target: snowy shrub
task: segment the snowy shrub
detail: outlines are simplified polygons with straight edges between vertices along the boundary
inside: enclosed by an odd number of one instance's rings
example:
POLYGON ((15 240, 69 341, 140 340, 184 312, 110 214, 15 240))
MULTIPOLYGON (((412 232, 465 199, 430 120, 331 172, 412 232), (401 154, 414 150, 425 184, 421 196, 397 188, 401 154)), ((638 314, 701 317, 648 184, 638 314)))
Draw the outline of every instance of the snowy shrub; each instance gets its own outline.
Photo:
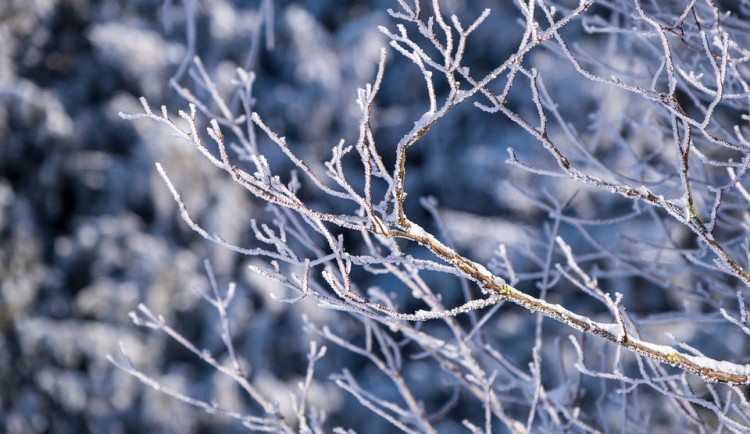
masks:
POLYGON ((202 237, 238 255, 237 265, 250 272, 239 283, 226 283, 206 261, 207 282, 197 290, 213 310, 223 347, 202 348, 145 303, 132 314, 135 323, 167 334, 240 391, 232 403, 191 395, 158 381, 129 359, 127 346, 112 362, 144 383, 208 412, 226 415, 255 430, 278 432, 381 432, 395 428, 407 432, 628 432, 651 431, 747 432, 750 428, 747 295, 750 282, 750 187, 744 177, 750 165, 750 21, 746 3, 612 0, 484 2, 400 0, 378 6, 385 14, 329 5, 309 8, 263 0, 255 12, 239 18, 222 2, 201 12, 188 0, 183 2, 188 38, 185 60, 170 83, 188 105, 155 110, 142 98, 142 111, 120 115, 127 119, 160 123, 232 185, 223 185, 229 198, 241 188, 253 200, 239 204, 198 203, 179 181, 191 177, 168 160, 156 166, 186 225, 202 237), (226 37, 241 19, 253 20, 245 57, 229 50, 200 49, 226 37), (297 379, 286 382, 253 366, 265 351, 283 351, 297 379), (283 335, 271 320, 254 322, 246 300, 251 293, 263 300, 261 312, 298 329, 283 335), (232 209, 207 219, 204 210, 215 205, 232 209), (198 23, 212 22, 210 39, 198 23), (323 24, 316 15, 339 18, 323 24))

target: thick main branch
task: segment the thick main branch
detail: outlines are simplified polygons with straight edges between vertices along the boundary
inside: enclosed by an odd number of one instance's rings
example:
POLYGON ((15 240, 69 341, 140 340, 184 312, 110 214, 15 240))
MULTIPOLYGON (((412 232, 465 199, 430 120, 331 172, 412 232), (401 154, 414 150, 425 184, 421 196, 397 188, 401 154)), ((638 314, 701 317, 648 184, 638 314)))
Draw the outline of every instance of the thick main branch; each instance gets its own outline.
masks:
POLYGON ((467 278, 475 282, 485 291, 499 296, 497 301, 506 300, 566 324, 582 332, 592 334, 608 340, 626 349, 658 361, 669 364, 698 375, 706 381, 733 384, 750 384, 750 365, 741 365, 682 353, 669 346, 659 345, 634 338, 624 330, 619 323, 601 323, 575 313, 558 304, 553 304, 525 293, 509 285, 501 278, 492 274, 482 265, 460 255, 415 223, 410 222, 406 232, 392 231, 392 235, 412 240, 426 247, 436 255, 455 266, 467 278))

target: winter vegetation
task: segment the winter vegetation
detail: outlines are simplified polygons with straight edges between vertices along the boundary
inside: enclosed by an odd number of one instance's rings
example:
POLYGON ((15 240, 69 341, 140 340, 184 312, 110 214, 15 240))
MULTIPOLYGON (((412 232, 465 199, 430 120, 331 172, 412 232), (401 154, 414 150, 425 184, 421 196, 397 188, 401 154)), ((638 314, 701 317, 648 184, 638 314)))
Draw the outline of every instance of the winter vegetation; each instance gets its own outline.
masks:
MULTIPOLYGON (((108 105, 119 129, 136 131, 120 141, 142 151, 136 177, 125 168, 103 193, 131 197, 145 191, 150 205, 130 218, 130 231, 119 219, 130 202, 68 225, 74 235, 54 239, 51 268, 83 248, 94 265, 71 313, 116 323, 94 337, 87 327, 70 333, 100 342, 82 353, 102 361, 81 365, 103 377, 98 384, 115 394, 96 418, 77 407, 90 431, 152 427, 168 431, 356 432, 749 432, 750 317, 746 304, 750 283, 750 128, 750 7, 746 2, 615 0, 545 1, 385 0, 353 5, 336 2, 240 2, 183 0, 162 5, 160 26, 174 38, 168 42, 118 23, 99 24, 88 33, 91 42, 124 76, 150 73, 138 82, 139 100, 130 90, 108 105), (139 51, 156 44, 163 66, 139 59, 139 51), (119 411, 141 422, 113 422, 119 411), (117 251, 124 259, 106 259, 117 251)), ((22 355, 33 352, 67 313, 29 315, 6 307, 22 355)), ((32 380, 55 391, 73 387, 51 374, 32 380)), ((12 398, 3 397, 6 424, 14 416, 12 398)), ((96 395, 96 387, 82 388, 79 404, 96 395)))

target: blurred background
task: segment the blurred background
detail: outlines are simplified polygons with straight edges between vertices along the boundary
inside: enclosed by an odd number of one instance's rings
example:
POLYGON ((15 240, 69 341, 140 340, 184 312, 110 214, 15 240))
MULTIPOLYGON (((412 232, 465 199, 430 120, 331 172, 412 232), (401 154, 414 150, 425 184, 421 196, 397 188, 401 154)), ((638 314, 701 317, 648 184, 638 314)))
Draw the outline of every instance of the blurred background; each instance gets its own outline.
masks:
MULTIPOLYGON (((203 0, 196 3, 152 0, 4 0, 0 2, 0 432, 17 433, 244 432, 237 422, 204 413, 143 385, 106 361, 108 353, 118 359, 121 343, 137 368, 173 389, 238 411, 256 409, 229 379, 224 378, 161 333, 137 328, 127 315, 143 302, 201 348, 223 354, 216 314, 193 288, 209 289, 203 260, 210 259, 222 290, 233 280, 239 289, 230 313, 236 327, 235 344, 249 365, 252 381, 292 418, 288 394, 304 376, 311 336, 304 332, 303 318, 359 340, 362 324, 306 301, 289 306, 271 298, 271 294, 285 295, 284 288, 248 272, 251 259, 207 243, 187 227, 153 164, 161 161, 197 223, 235 244, 253 247, 250 218, 268 219, 266 209, 162 125, 147 120, 123 121, 117 112, 141 113, 140 96, 147 97, 154 111, 165 103, 173 116, 188 105, 168 84, 175 75, 189 89, 193 83, 184 70, 185 61, 197 54, 227 100, 231 100, 237 66, 248 66, 258 74, 254 90, 260 116, 310 164, 330 159, 331 149, 341 138, 352 141, 358 136, 356 90, 374 79, 381 48, 389 43, 377 26, 395 27, 386 10, 399 7, 395 1, 275 1, 271 10, 261 8, 261 1, 203 0), (195 16, 194 34, 188 18, 195 16)), ((432 196, 459 250, 486 264, 502 241, 519 272, 527 272, 519 287, 534 293, 548 242, 550 209, 568 200, 574 216, 604 218, 630 213, 632 202, 606 194, 586 195, 575 184, 509 169, 506 148, 513 145, 519 159, 552 169, 555 163, 519 127, 467 104, 443 119, 409 155, 407 214, 425 227, 438 227, 416 198, 432 196)), ((377 142, 388 166, 397 142, 428 105, 421 72, 408 61, 390 51, 376 114, 377 142)), ((328 413, 328 426, 346 426, 361 432, 384 432, 393 429, 328 380, 329 375, 348 367, 366 389, 378 392, 379 381, 361 357, 333 348, 319 363, 310 396, 311 404, 328 413)), ((444 8, 469 23, 489 6, 493 13, 472 37, 466 60, 479 77, 519 47, 523 26, 512 2, 448 0, 444 8)), ((604 277, 623 293, 632 313, 656 313, 682 306, 684 300, 629 271, 604 277)), ((571 66, 549 63, 549 52, 538 56, 540 70, 555 72, 547 82, 561 108, 592 110, 604 93, 582 85, 571 66)), ((507 355, 525 369, 535 328, 527 312, 511 307, 503 311, 503 319, 486 328, 507 355)), ((575 226, 558 229, 577 252, 602 251, 625 228, 591 228, 590 244, 575 226)), ((695 325, 669 330, 685 341, 695 337, 714 354, 744 354, 742 338, 707 339, 695 325)), ((410 381, 427 396, 450 394, 424 363, 411 365, 410 381)), ((482 416, 482 409, 460 402, 440 426, 442 432, 461 431, 462 418, 482 416)), ((536 113, 527 93, 510 94, 509 105, 521 114, 536 113)), ((566 306, 593 316, 603 312, 577 295, 566 297, 566 306)), ((629 235, 652 240, 654 233, 629 222, 629 235)), ((390 280, 362 275, 362 288, 375 283, 389 289, 390 280)), ((690 244, 683 228, 668 227, 661 230, 690 244)), ((460 293, 458 282, 435 281, 447 293, 460 293)), ((596 151, 620 163, 620 153, 604 146, 596 151)), ((653 145, 648 132, 633 131, 631 137, 641 135, 644 149, 653 145)), ((570 124, 585 130, 589 117, 571 117, 570 124)), ((270 162, 282 174, 290 167, 282 158, 270 162)), ((614 104, 626 100, 614 91, 603 99, 614 104)), ((634 241, 627 250, 649 256, 634 241)), ((599 256, 603 270, 612 264, 599 256)), ((583 32, 575 27, 566 37, 583 32)), ((326 199, 310 194, 312 202, 326 199)))
MULTIPOLYGON (((284 403, 305 371, 309 338, 302 333, 301 312, 323 324, 337 315, 301 303, 289 307, 268 298, 273 285, 246 272, 247 259, 207 243, 186 227, 153 163, 162 162, 197 221, 239 245, 249 239, 249 217, 262 215, 264 209, 160 125, 147 121, 122 121, 117 112, 140 113, 139 96, 146 96, 154 108, 166 103, 173 114, 187 105, 168 85, 188 55, 187 13, 180 2, 150 0, 110 1, 78 0, 7 0, 0 2, 0 428, 7 433, 62 433, 189 432, 242 430, 237 423, 199 411, 142 385, 110 364, 105 355, 118 356, 120 342, 138 368, 176 390, 238 408, 245 404, 231 381, 219 377, 191 354, 158 333, 138 329, 127 315, 143 302, 202 348, 221 349, 216 317, 192 288, 208 288, 202 261, 210 258, 223 289, 231 279, 240 286, 232 312, 240 326, 236 340, 262 389, 284 403)), ((390 24, 385 8, 398 6, 391 1, 275 1, 265 39, 254 57, 250 42, 260 23, 260 1, 205 0, 197 3, 195 51, 228 98, 236 67, 253 63, 258 76, 255 92, 259 109, 268 124, 287 137, 306 160, 324 160, 339 138, 355 139, 357 131, 356 89, 373 79, 381 47, 388 43, 376 26, 390 24)), ((472 143, 489 131, 463 132, 461 114, 445 124, 447 135, 432 152, 415 151, 409 180, 412 197, 440 192, 440 198, 465 211, 494 212, 492 184, 504 154, 481 144, 467 153, 454 151, 453 140, 472 143), (462 188, 457 182, 443 183, 445 158, 454 159, 453 169, 467 169, 462 188)), ((427 104, 419 71, 390 53, 388 72, 381 94, 380 142, 392 147, 427 104)), ((325 378, 345 365, 356 371, 363 360, 331 350, 321 366, 312 397, 334 423, 373 433, 382 423, 325 378)), ((516 41, 493 38, 480 30, 477 58, 499 56, 516 41)), ((450 10, 475 16, 482 6, 452 0, 450 10)), ((414 200, 415 212, 425 214, 414 200)), ((492 19, 503 20, 498 10, 492 19)))

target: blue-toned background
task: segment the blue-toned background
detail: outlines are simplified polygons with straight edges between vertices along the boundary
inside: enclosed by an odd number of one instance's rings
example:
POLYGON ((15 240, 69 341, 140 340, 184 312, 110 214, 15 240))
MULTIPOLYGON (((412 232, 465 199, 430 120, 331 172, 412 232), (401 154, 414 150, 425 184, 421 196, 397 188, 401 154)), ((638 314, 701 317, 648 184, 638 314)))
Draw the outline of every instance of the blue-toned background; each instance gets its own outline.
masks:
MULTIPOLYGON (((11 433, 242 432, 238 422, 206 414, 147 387, 112 366, 104 356, 118 355, 121 342, 137 367, 170 388, 238 410, 258 411, 235 386, 161 333, 136 328, 127 315, 143 302, 199 346, 223 355, 216 315, 192 288, 208 288, 203 261, 209 258, 223 289, 229 281, 237 281, 239 293, 231 309, 237 348, 247 361, 254 384, 283 405, 304 375, 310 336, 304 332, 303 317, 361 340, 361 323, 306 301, 288 307, 269 296, 284 289, 246 270, 254 261, 205 242, 185 225, 153 163, 161 161, 197 222, 237 245, 251 245, 250 218, 268 219, 263 203, 254 200, 165 128, 151 121, 122 121, 117 112, 140 113, 139 96, 146 96, 154 109, 165 103, 173 115, 188 106, 168 85, 186 56, 186 22, 181 3, 165 7, 159 1, 5 0, 0 8, 0 431, 11 433)), ((571 216, 603 218, 627 213, 632 202, 603 193, 588 195, 561 179, 535 176, 504 163, 512 146, 520 159, 550 170, 556 164, 533 139, 501 115, 485 113, 466 103, 438 123, 419 145, 409 151, 407 213, 426 228, 437 228, 417 198, 432 195, 459 251, 486 264, 502 242, 520 272, 538 272, 550 215, 533 201, 576 199, 569 208, 571 216)), ((377 26, 395 27, 385 9, 398 7, 396 1, 274 1, 273 21, 255 59, 257 110, 268 125, 286 138, 300 157, 319 168, 339 139, 357 139, 356 89, 373 80, 381 49, 389 43, 377 26)), ((252 36, 259 21, 259 1, 204 0, 196 13, 196 51, 226 98, 231 99, 235 68, 249 62, 252 36)), ((413 64, 391 50, 375 116, 376 140, 387 165, 393 164, 395 145, 428 105, 422 74, 413 64)), ((355 374, 364 388, 386 396, 390 393, 363 358, 332 347, 318 366, 310 402, 329 413, 327 426, 346 426, 362 433, 393 429, 326 378, 346 367, 355 374)), ((445 10, 469 22, 488 6, 493 13, 473 36, 465 61, 479 77, 517 49, 524 28, 511 1, 445 1, 445 10)), ((517 307, 507 307, 487 331, 507 356, 525 370, 535 329, 532 315, 517 307)), ((577 76, 569 63, 549 64, 542 53, 537 67, 556 72, 546 81, 563 111, 570 107, 592 108, 599 94, 577 76)), ((637 278, 609 276, 633 314, 678 310, 684 301, 637 278)), ((451 393, 434 364, 414 362, 408 373, 412 386, 438 403, 451 393)), ((729 342, 706 338, 696 327, 669 330, 715 355, 747 345, 742 339, 729 342)), ((483 409, 460 401, 440 425, 442 432, 461 431, 461 419, 481 417, 483 409)), ((574 310, 594 316, 605 311, 570 293, 551 297, 574 310)), ((391 293, 407 292, 391 278, 360 273, 360 286, 377 285, 391 293)), ((622 241, 623 227, 592 228, 592 236, 608 247, 622 241)), ((569 226, 559 230, 577 253, 597 250, 569 226)), ((521 114, 535 113, 527 93, 511 93, 508 105, 521 114)), ((444 294, 460 293, 457 281, 428 275, 444 294)), ((283 157, 268 158, 278 174, 292 168, 283 157)), ((651 236, 648 228, 630 225, 626 230, 636 238, 651 236)), ((572 125, 585 131, 589 120, 584 116, 569 119, 572 125)), ((527 279, 521 288, 535 293, 534 279, 527 279)), ((311 203, 324 203, 325 197, 309 192, 311 203)), ((675 239, 688 239, 683 229, 675 228, 675 239)), ((191 77, 183 75, 181 84, 192 87, 191 77)), ((438 87, 439 99, 448 89, 438 87)))

